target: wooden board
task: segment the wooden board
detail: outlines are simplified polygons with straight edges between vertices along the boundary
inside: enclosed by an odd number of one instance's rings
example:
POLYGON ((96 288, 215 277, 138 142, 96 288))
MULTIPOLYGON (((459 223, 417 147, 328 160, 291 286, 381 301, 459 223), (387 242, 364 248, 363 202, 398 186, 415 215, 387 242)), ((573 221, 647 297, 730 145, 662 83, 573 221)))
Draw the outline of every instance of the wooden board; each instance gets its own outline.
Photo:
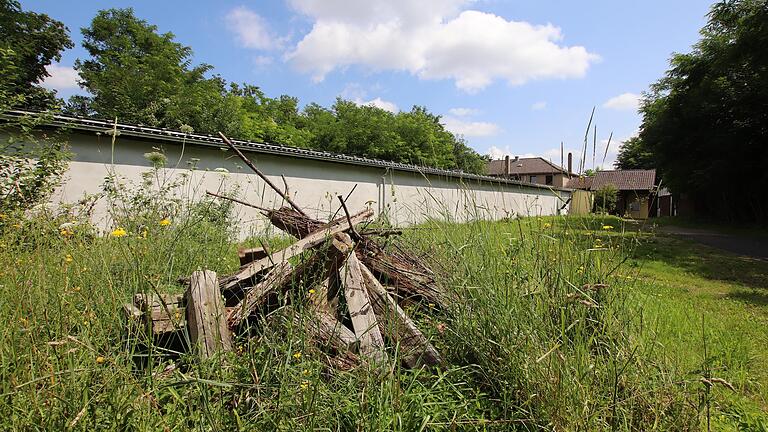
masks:
POLYGON ((378 281, 367 267, 361 264, 360 268, 368 291, 372 306, 382 330, 391 340, 399 344, 400 358, 407 367, 413 368, 423 365, 435 366, 443 362, 438 352, 382 285, 378 281))
POLYGON ((230 328, 236 328, 246 319, 260 308, 264 303, 269 295, 285 285, 291 278, 294 268, 289 262, 281 262, 269 271, 263 280, 253 287, 249 289, 240 303, 230 310, 226 318, 227 324, 230 328))
POLYGON ((267 257, 269 253, 269 251, 262 247, 257 247, 255 248, 238 248, 238 255, 241 267, 255 261, 267 257))
POLYGON ((372 308, 360 268, 360 263, 354 253, 350 253, 345 264, 339 271, 343 282, 345 296, 353 326, 354 332, 359 342, 360 354, 377 362, 386 362, 387 356, 384 350, 384 342, 374 312, 372 308))
MULTIPOLYGON (((228 289, 236 285, 242 281, 246 280, 265 269, 276 265, 300 254, 309 249, 322 243, 334 235, 349 229, 349 223, 345 220, 327 226, 304 237, 288 247, 271 255, 251 263, 244 267, 236 274, 223 280, 221 285, 222 289, 228 289)), ((366 210, 356 215, 351 218, 353 225, 358 224, 370 218, 373 214, 373 210, 366 210)))
POLYGON ((328 313, 318 311, 313 313, 311 317, 304 324, 310 336, 318 342, 320 346, 335 353, 339 353, 349 351, 354 351, 357 341, 355 334, 336 319, 328 313))
POLYGON ((231 335, 227 326, 223 299, 219 290, 215 271, 204 271, 194 271, 190 279, 190 287, 186 295, 186 313, 191 343, 203 359, 209 358, 219 351, 232 351, 231 335))

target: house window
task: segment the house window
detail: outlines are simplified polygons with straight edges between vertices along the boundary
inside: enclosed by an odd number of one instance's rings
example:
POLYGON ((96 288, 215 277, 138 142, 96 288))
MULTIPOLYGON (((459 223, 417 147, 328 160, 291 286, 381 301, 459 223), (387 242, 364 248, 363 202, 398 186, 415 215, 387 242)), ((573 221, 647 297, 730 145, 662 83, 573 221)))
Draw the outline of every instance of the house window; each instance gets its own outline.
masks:
POLYGON ((553 183, 553 176, 551 175, 546 175, 545 178, 545 184, 548 185, 552 185, 553 183))
POLYGON ((537 181, 537 176, 529 176, 529 182, 532 183, 536 183, 537 181))

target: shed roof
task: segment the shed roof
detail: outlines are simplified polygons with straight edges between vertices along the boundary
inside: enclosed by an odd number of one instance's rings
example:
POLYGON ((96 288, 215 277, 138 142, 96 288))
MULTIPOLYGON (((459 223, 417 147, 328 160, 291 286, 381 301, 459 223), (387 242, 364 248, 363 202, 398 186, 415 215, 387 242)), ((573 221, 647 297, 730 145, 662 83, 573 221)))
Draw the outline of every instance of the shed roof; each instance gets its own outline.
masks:
MULTIPOLYGON (((568 173, 565 169, 540 157, 526 158, 510 159, 510 175, 516 175, 543 174, 551 174, 568 173)), ((506 174, 505 167, 506 159, 488 161, 487 170, 489 175, 502 175, 506 174)))
POLYGON ((612 184, 619 190, 652 190, 655 184, 655 179, 656 169, 649 170, 621 170, 599 171, 593 176, 590 190, 598 190, 607 185, 612 184))

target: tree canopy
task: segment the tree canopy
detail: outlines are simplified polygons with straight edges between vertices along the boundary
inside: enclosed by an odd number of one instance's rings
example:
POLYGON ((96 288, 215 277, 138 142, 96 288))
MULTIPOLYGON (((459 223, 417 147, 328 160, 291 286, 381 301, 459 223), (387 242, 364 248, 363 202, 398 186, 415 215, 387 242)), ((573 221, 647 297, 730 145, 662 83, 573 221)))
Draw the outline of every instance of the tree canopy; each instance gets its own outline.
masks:
POLYGON ((126 122, 172 128, 188 126, 197 132, 212 133, 219 131, 238 138, 368 157, 482 174, 485 169, 485 158, 467 146, 463 139, 445 130, 438 116, 431 113, 424 107, 415 106, 410 111, 393 113, 371 106, 361 106, 351 101, 339 99, 329 108, 312 103, 301 109, 297 98, 285 95, 274 98, 266 96, 256 85, 228 83, 218 75, 208 76, 213 68, 207 64, 193 65, 191 48, 178 43, 171 33, 159 34, 157 27, 137 18, 132 9, 110 9, 99 12, 89 27, 83 29, 83 45, 91 57, 75 62, 83 86, 92 96, 77 96, 70 99, 67 109, 70 113, 120 119, 126 122))
POLYGON ((0 97, 2 106, 18 106, 36 109, 46 109, 56 101, 55 93, 40 86, 40 82, 49 75, 46 69, 52 62, 60 60, 62 51, 73 46, 67 30, 63 23, 52 19, 47 15, 23 10, 17 0, 0 0, 0 97))
POLYGON ((684 193, 693 198, 703 215, 734 220, 768 221, 768 203, 765 198, 764 185, 768 183, 768 52, 768 0, 725 0, 712 6, 707 25, 701 30, 701 38, 690 53, 674 55, 665 77, 654 84, 642 103, 643 120, 639 140, 631 143, 620 163, 645 163, 645 154, 650 153, 666 184, 674 191, 684 193))
POLYGON ((655 161, 652 152, 647 148, 639 137, 632 137, 621 144, 615 165, 619 169, 651 169, 655 168, 655 161))

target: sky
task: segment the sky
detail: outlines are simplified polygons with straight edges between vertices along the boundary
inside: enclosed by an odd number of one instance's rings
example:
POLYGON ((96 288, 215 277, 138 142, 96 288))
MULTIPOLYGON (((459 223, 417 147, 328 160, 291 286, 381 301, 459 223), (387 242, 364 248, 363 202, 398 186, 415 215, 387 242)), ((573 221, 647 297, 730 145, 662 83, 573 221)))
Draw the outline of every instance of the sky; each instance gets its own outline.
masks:
MULTIPOLYGON (((100 9, 133 7, 137 16, 157 26, 160 32, 172 32, 180 43, 192 47, 195 63, 208 63, 226 80, 257 85, 269 96, 289 95, 298 97, 301 105, 316 102, 329 107, 338 96, 392 111, 409 110, 417 104, 440 116, 447 129, 464 137, 471 148, 495 158, 541 156, 559 165, 561 141, 577 162, 590 115, 594 106, 598 148, 595 166, 611 167, 620 142, 636 134, 642 118, 637 111, 639 97, 666 72, 671 53, 689 51, 698 38, 711 2, 699 0, 643 1, 590 0, 579 2, 563 0, 264 0, 260 1, 142 0, 21 0, 23 9, 44 13, 66 24, 77 47, 65 52, 61 62, 48 68, 52 76, 42 84, 57 91, 63 97, 82 92, 72 66, 77 58, 87 58, 80 32, 100 9), (604 163, 602 157, 612 132, 612 139, 604 163)), ((592 130, 586 168, 592 168, 592 130)))

